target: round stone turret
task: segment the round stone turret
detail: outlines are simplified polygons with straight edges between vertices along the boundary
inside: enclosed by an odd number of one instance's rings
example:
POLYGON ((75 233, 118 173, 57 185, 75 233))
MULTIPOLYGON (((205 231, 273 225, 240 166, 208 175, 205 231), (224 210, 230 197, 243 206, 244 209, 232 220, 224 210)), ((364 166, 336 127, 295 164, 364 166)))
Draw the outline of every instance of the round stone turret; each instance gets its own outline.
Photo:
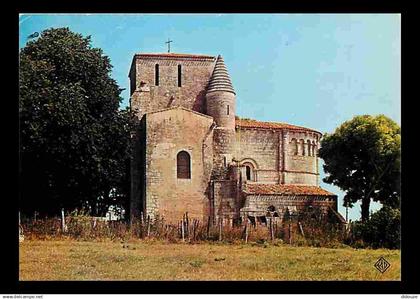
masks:
POLYGON ((207 106, 207 114, 213 117, 218 127, 222 127, 231 129, 235 129, 236 96, 226 67, 223 60, 222 56, 218 55, 214 69, 207 88, 206 98, 207 106))
POLYGON ((236 96, 227 69, 222 58, 219 54, 213 72, 208 84, 206 96, 207 112, 208 115, 212 116, 217 126, 214 131, 213 136, 214 151, 213 168, 213 173, 212 177, 215 179, 226 179, 228 175, 228 166, 234 156, 236 139, 235 132, 235 124, 236 96))

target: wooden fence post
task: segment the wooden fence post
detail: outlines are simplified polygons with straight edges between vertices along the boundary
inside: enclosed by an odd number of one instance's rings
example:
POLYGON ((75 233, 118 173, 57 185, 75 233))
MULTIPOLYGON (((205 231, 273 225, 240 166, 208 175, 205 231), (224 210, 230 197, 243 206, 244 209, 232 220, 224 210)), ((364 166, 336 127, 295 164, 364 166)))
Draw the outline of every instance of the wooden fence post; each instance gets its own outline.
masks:
POLYGON ((165 231, 166 229, 165 238, 168 239, 169 239, 172 231, 172 227, 168 225, 164 226, 166 227, 165 231))
POLYGON ((249 233, 248 217, 246 217, 245 228, 245 243, 249 242, 248 241, 249 233))
POLYGON ((141 217, 137 222, 138 226, 138 231, 140 239, 141 237, 142 239, 144 235, 143 234, 143 222, 141 217))
POLYGON ((147 218, 147 237, 151 236, 150 235, 150 215, 148 215, 147 218))
POLYGON ((195 234, 195 221, 197 220, 193 219, 192 220, 192 229, 191 227, 192 231, 192 239, 194 242, 195 234))
POLYGON ((166 234, 166 229, 165 220, 162 216, 161 220, 162 224, 161 222, 161 231, 164 236, 166 234), (164 231, 165 233, 165 234, 163 233, 164 231), (165 226, 165 230, 164 228, 165 226))
POLYGON ((289 244, 292 244, 292 231, 291 224, 289 221, 289 227, 288 225, 289 231, 289 244))
POLYGON ((200 220, 197 220, 196 227, 195 231, 196 231, 195 241, 196 239, 197 241, 197 231, 200 227, 200 220))
POLYGON ((183 218, 181 222, 181 233, 183 243, 185 241, 185 237, 184 224, 184 215, 183 218))
POLYGON ((274 219, 270 218, 270 233, 271 241, 274 241, 274 235, 273 224, 273 220, 274 219))
POLYGON ((298 222, 299 228, 301 233, 304 238, 305 236, 301 222, 298 222))
POLYGON ((185 215, 186 225, 186 235, 188 238, 189 240, 190 236, 189 227, 189 222, 188 213, 187 211, 185 215))
POLYGON ((278 235, 278 218, 275 222, 275 236, 278 235))
POLYGON ((196 230, 197 220, 195 219, 193 219, 193 241, 195 241, 196 235, 196 230))
POLYGON ((64 208, 63 207, 61 211, 62 225, 62 232, 64 233, 66 231, 65 218, 64 208))
POLYGON ((209 238, 210 224, 210 216, 208 216, 207 231, 207 240, 209 238))
POLYGON ((219 225, 219 241, 222 241, 222 224, 223 218, 220 218, 219 225))

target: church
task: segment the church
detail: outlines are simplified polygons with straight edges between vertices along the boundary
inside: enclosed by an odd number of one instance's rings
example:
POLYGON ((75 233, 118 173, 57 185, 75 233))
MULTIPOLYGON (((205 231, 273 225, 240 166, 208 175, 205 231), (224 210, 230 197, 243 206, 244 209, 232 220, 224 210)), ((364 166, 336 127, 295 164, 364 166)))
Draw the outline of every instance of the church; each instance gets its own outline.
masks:
POLYGON ((295 214, 306 207, 318 207, 321 212, 332 212, 343 223, 343 218, 337 211, 337 196, 319 187, 318 159, 317 154, 322 134, 314 129, 278 122, 267 122, 242 118, 236 114, 236 94, 227 68, 221 55, 216 56, 168 53, 151 53, 134 54, 129 73, 130 85, 130 106, 136 117, 136 129, 132 136, 134 153, 131 165, 131 193, 130 216, 132 220, 141 217, 162 218, 169 223, 177 223, 186 212, 192 218, 215 223, 220 219, 237 223, 246 218, 263 221, 267 215, 281 219, 286 213, 295 214))

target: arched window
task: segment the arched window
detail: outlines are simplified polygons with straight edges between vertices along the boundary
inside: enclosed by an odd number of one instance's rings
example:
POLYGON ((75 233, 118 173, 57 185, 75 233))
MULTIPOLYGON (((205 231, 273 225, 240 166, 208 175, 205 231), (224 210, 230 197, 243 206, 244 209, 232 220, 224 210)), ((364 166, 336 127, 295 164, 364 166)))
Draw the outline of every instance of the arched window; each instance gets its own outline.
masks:
POLYGON ((313 155, 312 146, 310 140, 307 140, 308 155, 308 156, 312 156, 313 155))
POLYGON ((156 64, 155 67, 155 85, 158 86, 159 86, 159 64, 156 64))
POLYGON ((301 152, 302 156, 305 156, 305 149, 304 140, 302 139, 300 140, 301 152))
POLYGON ((246 165, 246 178, 247 180, 251 180, 251 167, 248 165, 246 165))
POLYGON ((313 155, 314 157, 317 156, 317 148, 316 144, 314 144, 312 145, 313 149, 313 155))
POLYGON ((180 65, 178 65, 178 87, 181 87, 182 85, 181 81, 182 77, 182 71, 181 73, 182 68, 181 70, 182 66, 180 65))
POLYGON ((191 177, 191 165, 190 156, 186 151, 182 151, 178 153, 177 158, 177 178, 186 179, 190 179, 191 177))
POLYGON ((258 166, 255 160, 254 160, 250 158, 245 158, 247 159, 243 159, 240 163, 240 175, 242 180, 246 181, 250 181, 254 182, 257 181, 257 172, 258 166))
POLYGON ((298 155, 298 147, 297 140, 293 138, 291 141, 292 148, 293 154, 294 155, 298 155))
POLYGON ((241 165, 244 167, 244 171, 243 175, 244 175, 247 181, 256 181, 256 176, 255 167, 252 163, 248 162, 245 163, 241 165))

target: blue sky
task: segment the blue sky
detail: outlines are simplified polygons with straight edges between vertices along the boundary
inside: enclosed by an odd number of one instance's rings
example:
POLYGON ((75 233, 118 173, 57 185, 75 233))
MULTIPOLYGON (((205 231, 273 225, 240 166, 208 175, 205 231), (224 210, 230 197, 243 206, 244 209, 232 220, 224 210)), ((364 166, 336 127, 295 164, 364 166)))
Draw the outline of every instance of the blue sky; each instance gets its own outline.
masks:
MULTIPOLYGON (((278 121, 305 126, 324 132, 332 132, 343 122, 361 114, 384 114, 401 125, 401 16, 397 14, 102 14, 25 14, 19 16, 19 47, 24 47, 28 35, 53 27, 67 27, 83 35, 92 35, 92 46, 102 48, 110 58, 113 68, 112 76, 122 88, 127 88, 122 94, 124 100, 122 106, 128 106, 128 72, 133 54, 141 52, 167 52, 165 40, 172 39, 171 52, 217 55, 222 55, 228 68, 237 96, 237 112, 239 116, 268 121, 278 121)), ((321 183, 322 187, 339 195, 339 211, 345 216, 345 208, 340 206, 344 193, 337 187, 321 183)), ((349 218, 354 220, 360 218, 360 205, 349 210, 349 218)), ((372 207, 375 211, 380 206, 373 203, 372 207)), ((320 166, 321 178, 325 175, 320 166)))

